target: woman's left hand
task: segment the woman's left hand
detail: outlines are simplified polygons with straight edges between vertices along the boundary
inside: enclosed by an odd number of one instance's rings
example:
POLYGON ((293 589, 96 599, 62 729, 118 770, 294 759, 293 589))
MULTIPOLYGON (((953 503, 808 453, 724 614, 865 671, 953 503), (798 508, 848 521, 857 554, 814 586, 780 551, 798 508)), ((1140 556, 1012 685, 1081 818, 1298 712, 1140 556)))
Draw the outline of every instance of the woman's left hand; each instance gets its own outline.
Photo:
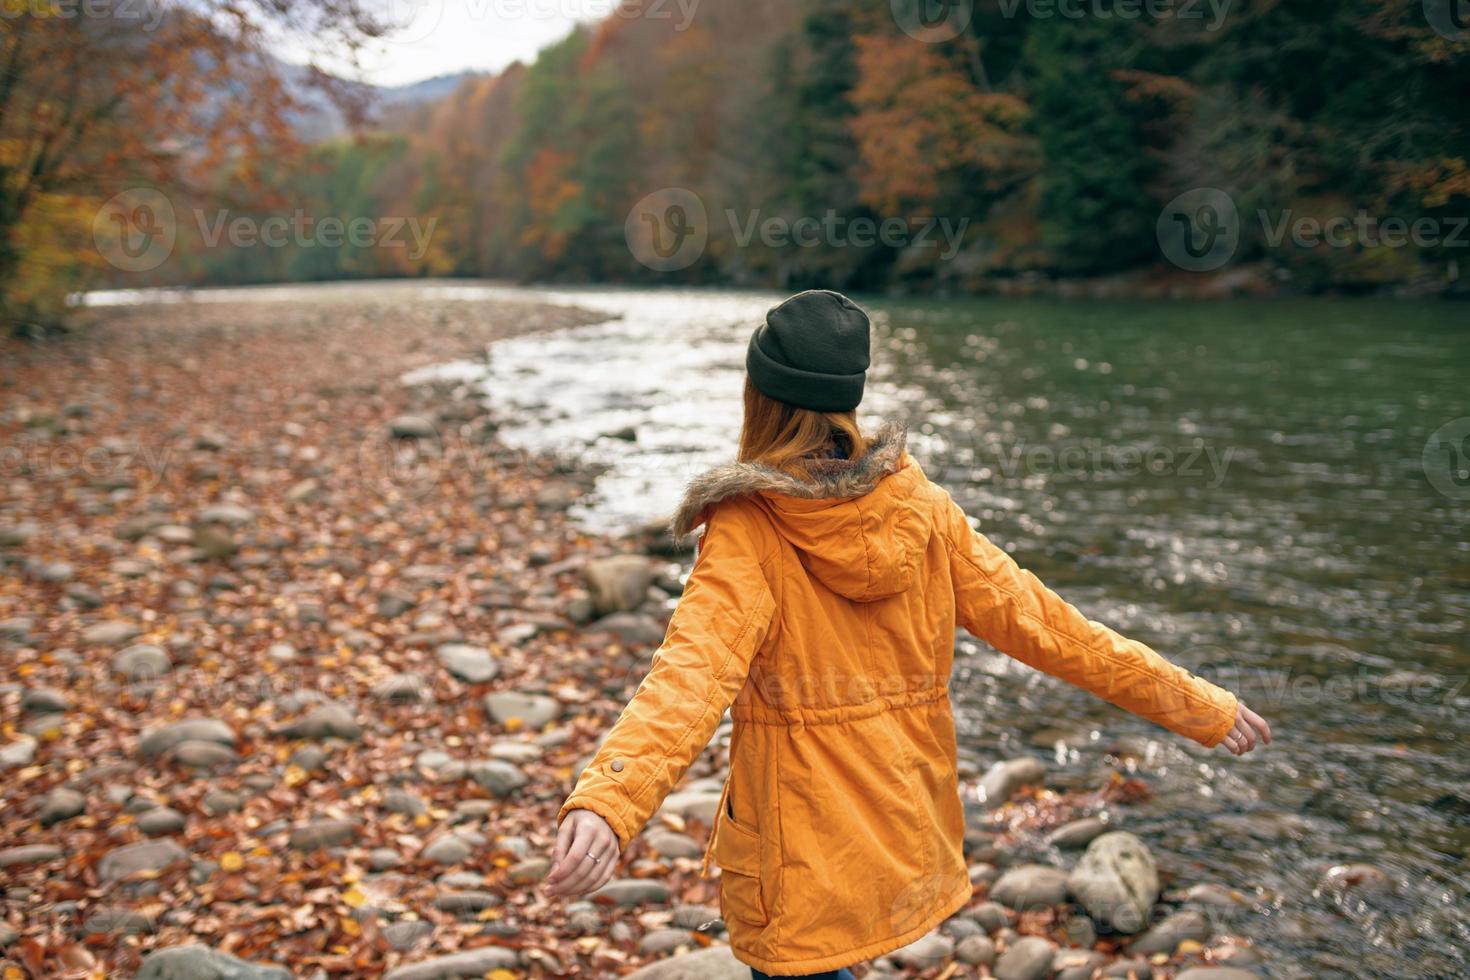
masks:
POLYGON ((620 843, 617 835, 603 818, 592 810, 577 808, 569 811, 560 825, 551 870, 542 884, 546 892, 554 896, 574 896, 595 890, 610 880, 616 870, 620 854, 620 843))

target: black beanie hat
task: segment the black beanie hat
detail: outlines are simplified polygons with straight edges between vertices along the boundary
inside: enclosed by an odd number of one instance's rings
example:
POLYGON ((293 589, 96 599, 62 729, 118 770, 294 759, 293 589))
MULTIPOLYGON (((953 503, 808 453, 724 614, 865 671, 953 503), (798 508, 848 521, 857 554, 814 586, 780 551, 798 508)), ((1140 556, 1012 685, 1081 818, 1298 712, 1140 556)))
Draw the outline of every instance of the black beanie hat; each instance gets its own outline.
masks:
POLYGON ((768 312, 766 322, 755 330, 750 341, 745 365, 753 385, 766 396, 802 408, 824 412, 841 412, 855 409, 862 399, 866 369, 869 365, 869 316, 847 297, 829 290, 813 290, 799 293, 768 312))

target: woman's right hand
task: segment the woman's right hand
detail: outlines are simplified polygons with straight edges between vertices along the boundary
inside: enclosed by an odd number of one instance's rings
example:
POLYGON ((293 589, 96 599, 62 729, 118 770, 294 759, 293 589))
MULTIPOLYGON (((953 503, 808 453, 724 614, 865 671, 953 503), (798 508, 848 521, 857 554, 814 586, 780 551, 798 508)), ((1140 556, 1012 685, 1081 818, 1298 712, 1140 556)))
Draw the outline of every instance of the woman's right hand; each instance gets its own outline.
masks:
POLYGON ((1272 738, 1270 726, 1263 718, 1238 701, 1237 711, 1234 725, 1221 742, 1232 754, 1239 756, 1251 751, 1259 744, 1270 744, 1272 738))

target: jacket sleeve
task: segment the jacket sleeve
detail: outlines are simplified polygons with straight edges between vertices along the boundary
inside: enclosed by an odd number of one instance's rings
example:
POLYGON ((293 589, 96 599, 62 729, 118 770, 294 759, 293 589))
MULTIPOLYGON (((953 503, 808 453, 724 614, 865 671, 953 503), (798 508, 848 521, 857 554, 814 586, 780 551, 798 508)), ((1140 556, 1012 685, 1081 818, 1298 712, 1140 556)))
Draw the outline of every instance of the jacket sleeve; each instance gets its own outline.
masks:
POLYGON ((962 626, 1000 651, 1032 667, 1077 686, 1117 706, 1210 748, 1219 743, 1234 724, 1237 702, 1234 695, 1172 663, 1142 643, 1125 638, 1103 625, 1089 620, 971 526, 960 508, 950 499, 945 520, 958 617, 962 626))
POLYGON ((557 814, 558 827, 570 810, 583 807, 601 815, 617 834, 623 848, 636 835, 711 738, 723 714, 744 685, 754 656, 763 643, 774 617, 775 602, 758 554, 758 544, 746 518, 727 507, 716 507, 709 518, 690 577, 650 669, 557 814))

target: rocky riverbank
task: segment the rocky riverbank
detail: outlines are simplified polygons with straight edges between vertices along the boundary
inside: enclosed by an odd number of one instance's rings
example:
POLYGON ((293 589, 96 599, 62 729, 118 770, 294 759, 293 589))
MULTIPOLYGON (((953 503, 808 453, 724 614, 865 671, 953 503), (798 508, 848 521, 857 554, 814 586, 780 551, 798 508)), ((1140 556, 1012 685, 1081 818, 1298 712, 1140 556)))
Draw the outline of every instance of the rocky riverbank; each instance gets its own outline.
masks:
MULTIPOLYGON (((547 901, 535 885, 546 872, 556 810, 580 767, 645 671, 678 594, 688 558, 656 530, 617 541, 584 533, 567 513, 594 483, 574 452, 532 456, 501 444, 494 402, 448 377, 400 386, 405 371, 476 354, 499 337, 587 322, 581 311, 527 303, 415 302, 341 292, 315 303, 179 304, 104 312, 89 331, 40 346, 8 345, 3 353, 0 645, 4 811, 0 818, 0 968, 22 976, 499 978, 525 976, 747 977, 724 946, 714 882, 697 871, 724 772, 726 726, 624 859, 624 875, 584 902, 547 901)), ((1154 977, 1223 980, 1254 976, 1261 956, 1218 925, 1214 910, 1249 902, 1218 883, 1164 879, 1146 842, 1126 833, 1129 806, 1148 786, 1120 776, 1090 791, 1048 792, 1046 766, 1032 758, 968 766, 969 831, 974 901, 929 937, 856 970, 861 976, 1154 977)))

